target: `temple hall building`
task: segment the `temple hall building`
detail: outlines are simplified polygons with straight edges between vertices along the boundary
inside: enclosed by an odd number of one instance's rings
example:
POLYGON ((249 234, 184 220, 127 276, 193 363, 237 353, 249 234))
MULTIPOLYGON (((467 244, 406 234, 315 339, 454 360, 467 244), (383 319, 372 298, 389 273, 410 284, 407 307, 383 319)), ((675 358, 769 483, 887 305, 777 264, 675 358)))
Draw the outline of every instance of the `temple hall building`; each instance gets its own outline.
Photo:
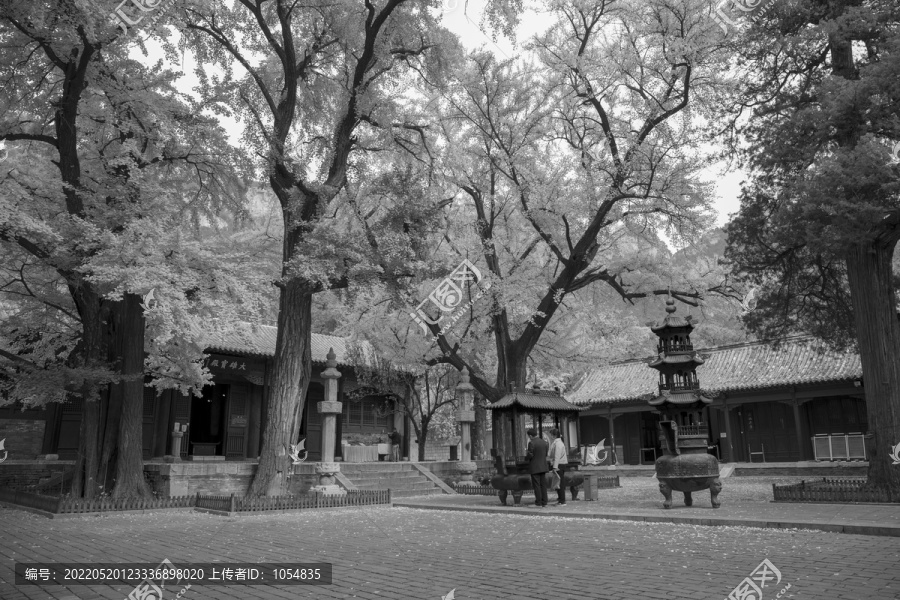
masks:
MULTIPOLYGON (((182 432, 178 452, 181 459, 252 461, 258 458, 261 445, 261 426, 266 420, 266 403, 262 400, 267 396, 275 349, 277 328, 260 324, 239 334, 211 335, 206 340, 206 363, 213 376, 213 383, 205 387, 200 397, 181 394, 176 390, 167 390, 158 395, 154 387, 144 387, 142 440, 145 461, 171 454, 174 430, 182 432)), ((396 427, 409 445, 409 429, 402 411, 396 410, 397 396, 365 387, 358 382, 351 356, 351 342, 345 338, 313 333, 311 337, 312 372, 301 422, 300 439, 305 439, 311 462, 321 458, 322 416, 317 409, 318 402, 324 400, 324 381, 320 374, 325 370, 328 353, 333 350, 341 376, 338 380, 338 396, 343 412, 337 420, 335 456, 354 453, 354 460, 379 460, 377 445, 358 442, 384 437, 396 427)), ((23 410, 15 405, 0 407, 0 437, 16 459, 33 459, 54 454, 61 461, 75 460, 78 447, 83 400, 73 398, 65 403, 52 403, 40 408, 23 410)), ((363 341, 352 350, 362 357, 374 356, 373 348, 363 341)))
MULTIPOLYGON (((658 373, 647 364, 656 358, 629 360, 594 369, 583 376, 566 396, 571 403, 584 407, 580 415, 581 444, 602 444, 610 449, 606 464, 635 465, 652 465, 661 452, 657 431, 658 414, 646 401, 665 387, 694 386, 713 401, 703 408, 703 421, 709 424, 708 451, 724 462, 866 461, 863 437, 867 432, 867 419, 860 359, 856 354, 830 351, 810 337, 797 336, 775 342, 763 341, 700 349, 696 377, 666 383, 658 381, 658 373)), ((683 341, 685 352, 694 350, 687 335, 683 341)))

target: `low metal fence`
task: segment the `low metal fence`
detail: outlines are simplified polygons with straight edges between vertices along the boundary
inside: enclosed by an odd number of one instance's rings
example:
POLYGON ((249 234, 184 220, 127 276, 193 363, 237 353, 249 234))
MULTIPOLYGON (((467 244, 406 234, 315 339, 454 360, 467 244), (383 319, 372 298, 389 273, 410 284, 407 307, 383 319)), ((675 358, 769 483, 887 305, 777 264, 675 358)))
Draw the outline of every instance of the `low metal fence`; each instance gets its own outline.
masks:
POLYGON ((779 485, 773 484, 773 493, 775 502, 843 502, 866 503, 900 503, 900 497, 892 493, 890 489, 872 486, 867 486, 867 479, 833 479, 823 478, 819 480, 805 481, 795 484, 779 485))
POLYGON ((244 498, 233 495, 196 495, 165 498, 133 498, 115 499, 107 497, 87 500, 79 498, 49 496, 13 489, 0 489, 0 502, 5 502, 54 514, 76 514, 112 512, 134 510, 149 510, 179 508, 196 508, 237 514, 257 512, 359 506, 391 504, 391 490, 353 490, 340 495, 329 495, 318 493, 303 495, 254 498, 244 498))
POLYGON ((58 510, 52 512, 59 514, 94 513, 99 512, 109 512, 135 510, 146 510, 176 508, 189 508, 193 506, 193 496, 181 496, 168 498, 131 498, 115 499, 107 497, 89 500, 67 497, 59 498, 58 510))

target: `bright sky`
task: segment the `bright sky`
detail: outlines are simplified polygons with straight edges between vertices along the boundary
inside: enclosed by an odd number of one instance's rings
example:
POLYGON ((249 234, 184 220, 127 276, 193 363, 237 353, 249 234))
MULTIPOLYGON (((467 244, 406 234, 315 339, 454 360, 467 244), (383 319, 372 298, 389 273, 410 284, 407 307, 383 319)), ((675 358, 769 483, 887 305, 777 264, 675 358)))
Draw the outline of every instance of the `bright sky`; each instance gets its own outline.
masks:
MULTIPOLYGON (((441 0, 444 7, 442 24, 458 35, 467 48, 473 49, 483 46, 502 57, 514 58, 518 52, 514 44, 506 38, 501 38, 495 41, 479 27, 483 0, 441 0)), ((704 178, 716 184, 716 197, 714 204, 717 214, 717 224, 722 225, 728 221, 729 214, 736 212, 739 207, 740 182, 745 178, 745 174, 736 170, 726 171, 723 164, 715 164, 704 170, 704 178)), ((517 38, 520 44, 532 36, 545 30, 549 22, 547 17, 529 9, 521 19, 517 34, 517 38)))

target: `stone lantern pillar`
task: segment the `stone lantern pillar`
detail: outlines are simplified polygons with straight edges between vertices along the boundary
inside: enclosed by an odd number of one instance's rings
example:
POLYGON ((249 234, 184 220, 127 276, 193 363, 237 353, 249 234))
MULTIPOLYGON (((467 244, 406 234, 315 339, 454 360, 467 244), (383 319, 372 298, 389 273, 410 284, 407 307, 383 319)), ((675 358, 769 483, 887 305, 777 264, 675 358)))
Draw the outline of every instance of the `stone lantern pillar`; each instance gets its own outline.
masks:
POLYGON ((331 495, 338 495, 347 493, 335 482, 335 476, 340 470, 340 465, 335 460, 334 450, 336 442, 336 416, 342 412, 342 403, 337 400, 338 380, 342 375, 337 369, 336 355, 331 347, 326 357, 326 370, 321 373, 321 377, 325 380, 325 400, 318 403, 317 407, 322 416, 321 462, 316 464, 315 470, 319 477, 319 485, 311 488, 315 491, 331 495))
POLYGON ((472 446, 472 438, 471 434, 472 426, 475 420, 475 414, 473 406, 474 398, 474 389, 470 382, 470 377, 468 369, 464 368, 461 374, 461 378, 456 390, 458 405, 457 420, 460 425, 461 433, 461 454, 460 459, 456 466, 460 477, 459 485, 474 485, 473 476, 477 469, 477 464, 471 460, 472 446))

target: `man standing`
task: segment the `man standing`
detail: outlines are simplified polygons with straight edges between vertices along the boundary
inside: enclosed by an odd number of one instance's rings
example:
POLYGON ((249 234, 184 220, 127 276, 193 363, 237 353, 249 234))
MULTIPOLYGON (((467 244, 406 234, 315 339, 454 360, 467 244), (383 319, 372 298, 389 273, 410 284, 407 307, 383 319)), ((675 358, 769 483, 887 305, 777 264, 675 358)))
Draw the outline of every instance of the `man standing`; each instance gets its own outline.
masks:
POLYGON ((558 428, 551 428, 550 433, 551 442, 548 458, 552 471, 558 475, 560 479, 557 493, 559 506, 565 506, 566 502, 565 497, 565 488, 563 484, 564 472, 568 464, 566 447, 560 436, 560 432, 558 428))
POLYGON ((539 437, 535 428, 529 428, 526 432, 530 440, 528 444, 526 457, 529 459, 529 471, 535 496, 535 506, 542 508, 547 506, 548 500, 547 486, 545 477, 549 470, 549 466, 547 458, 548 454, 548 443, 539 437))
POLYGON ((400 461, 400 448, 402 441, 402 436, 395 427, 390 435, 388 436, 390 440, 392 445, 391 460, 395 462, 400 461))

